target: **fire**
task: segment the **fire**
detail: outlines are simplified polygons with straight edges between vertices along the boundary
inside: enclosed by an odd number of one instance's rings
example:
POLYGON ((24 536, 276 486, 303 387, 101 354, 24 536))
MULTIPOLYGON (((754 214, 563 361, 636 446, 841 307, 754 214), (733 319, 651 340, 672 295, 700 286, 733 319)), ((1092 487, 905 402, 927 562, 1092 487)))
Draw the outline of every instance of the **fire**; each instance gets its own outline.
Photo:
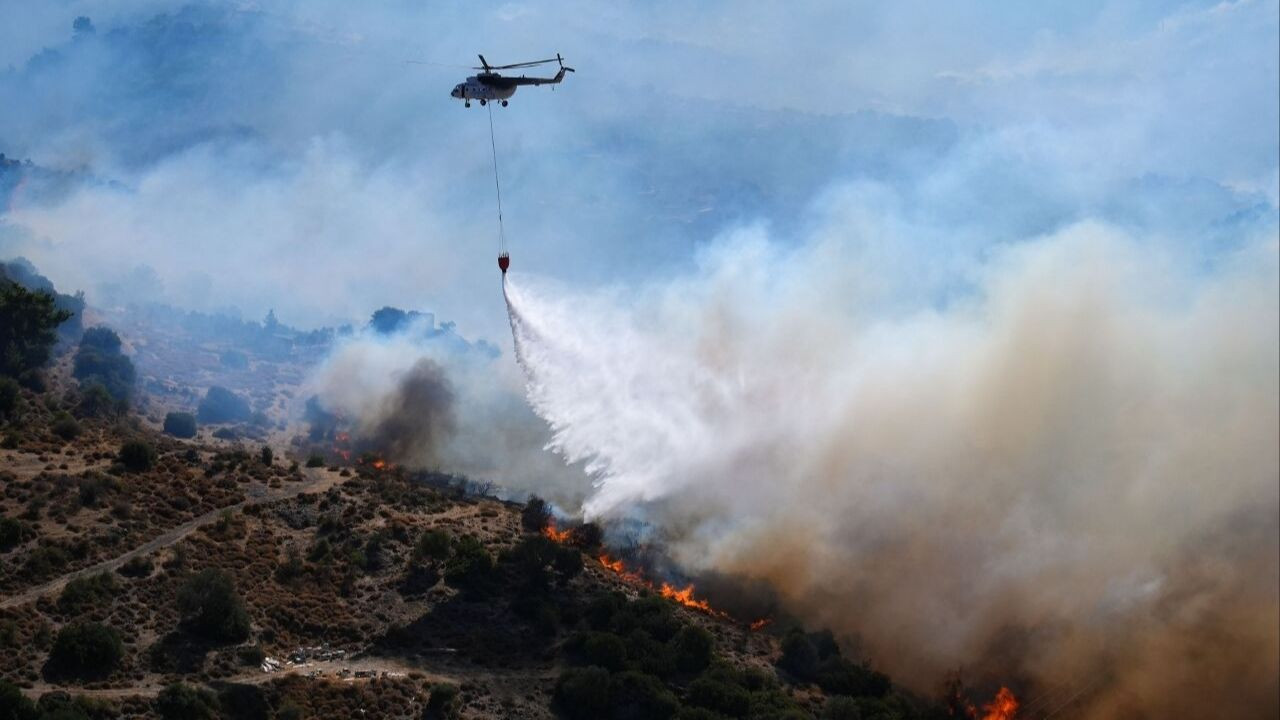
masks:
POLYGON ((757 632, 765 628, 774 621, 770 618, 761 618, 749 623, 750 631, 757 632))
POLYGON ((642 585, 652 590, 658 591, 662 597, 672 600, 684 606, 720 617, 728 617, 727 614, 714 608, 705 600, 694 598, 694 585, 690 584, 683 588, 677 588, 664 581, 660 586, 656 586, 638 573, 628 570, 621 560, 614 560, 604 553, 598 557, 599 562, 606 568, 628 581, 642 585))
POLYGON ((1001 687, 992 701, 983 707, 984 714, 982 720, 1013 720, 1019 707, 1019 703, 1012 691, 1005 687, 1001 687))
POLYGON ((371 464, 374 469, 380 470, 384 469, 387 465, 385 461, 381 459, 375 459, 371 464))
POLYGON ((546 537, 557 543, 563 544, 569 542, 571 538, 571 530, 558 530, 554 520, 550 520, 546 526, 542 529, 542 534, 546 537))

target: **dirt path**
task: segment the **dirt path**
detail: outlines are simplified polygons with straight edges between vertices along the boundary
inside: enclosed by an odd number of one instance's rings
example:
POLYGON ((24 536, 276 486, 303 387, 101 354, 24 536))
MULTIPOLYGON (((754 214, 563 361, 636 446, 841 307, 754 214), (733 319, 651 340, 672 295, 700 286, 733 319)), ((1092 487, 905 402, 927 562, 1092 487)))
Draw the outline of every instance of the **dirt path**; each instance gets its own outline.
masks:
MULTIPOLYGON (((354 683, 367 682, 385 673, 393 677, 400 677, 412 672, 434 683, 460 684, 464 678, 434 672, 390 658, 366 657, 332 662, 314 662, 296 666, 286 666, 275 672, 268 673, 255 669, 224 678, 218 678, 214 682, 238 683, 259 685, 288 676, 298 676, 321 681, 350 682, 354 683), (371 677, 356 677, 356 673, 373 673, 371 677), (345 675, 339 674, 343 670, 350 671, 345 675)), ((149 676, 144 680, 128 687, 87 689, 73 685, 61 685, 40 681, 21 691, 27 696, 35 699, 49 692, 64 691, 83 696, 98 698, 155 697, 168 683, 162 682, 159 676, 149 676)))
POLYGON ((200 527, 214 521, 226 510, 235 511, 250 503, 269 502, 284 499, 308 492, 323 492, 344 480, 337 473, 319 468, 305 469, 307 481, 288 483, 278 490, 255 486, 246 490, 247 500, 212 510, 194 518, 116 557, 65 574, 15 595, 0 599, 0 609, 6 609, 32 602, 42 596, 60 591, 68 582, 77 578, 117 569, 132 558, 173 545, 200 527))

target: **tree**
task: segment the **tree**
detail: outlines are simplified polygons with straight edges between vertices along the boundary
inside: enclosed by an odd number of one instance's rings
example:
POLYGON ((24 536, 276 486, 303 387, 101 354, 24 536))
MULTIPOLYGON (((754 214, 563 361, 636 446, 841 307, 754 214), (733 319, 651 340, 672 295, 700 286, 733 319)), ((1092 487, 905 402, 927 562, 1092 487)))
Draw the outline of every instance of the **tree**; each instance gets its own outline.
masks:
POLYGON ((459 688, 455 685, 443 683, 438 683, 431 686, 428 699, 424 707, 423 720, 449 720, 457 717, 458 711, 459 688))
POLYGON ((163 427, 164 432, 174 437, 181 438, 193 438, 197 433, 197 425, 195 416, 187 412, 171 412, 166 414, 163 427))
POLYGON ((261 449, 259 454, 259 458, 262 464, 268 466, 272 465, 274 461, 274 454, 272 448, 265 444, 261 449))
POLYGON ((77 409, 81 415, 87 417, 100 417, 112 411, 115 407, 115 402, 105 386, 98 382, 81 383, 80 390, 81 398, 77 409))
POLYGON ((522 527, 528 532, 541 532, 550 522, 551 514, 546 502, 536 495, 531 495, 521 514, 522 527))
POLYGON ((78 621, 64 627, 58 632, 48 660, 48 668, 53 675, 86 679, 105 677, 111 674, 123 657, 124 649, 119 633, 109 627, 97 623, 78 621))
POLYGON ((155 709, 164 720, 213 720, 217 717, 218 703, 216 697, 207 690, 193 687, 180 683, 172 683, 164 688, 156 698, 155 709))
POLYGON ((711 634, 705 629, 692 625, 688 625, 681 628, 671 640, 674 662, 680 671, 692 674, 700 672, 709 665, 713 655, 714 640, 711 634))
POLYGON ((453 554, 445 564, 445 577, 450 583, 461 586, 472 585, 487 576, 494 566, 492 557, 476 537, 468 535, 457 540, 454 545, 453 554))
POLYGON ((16 381, 8 377, 0 376, 0 420, 6 419, 13 416, 17 408, 20 395, 20 386, 16 381))
POLYGON ((205 397, 200 403, 197 410, 197 419, 203 423, 223 423, 248 421, 251 413, 248 402, 228 389, 220 386, 213 386, 208 389, 205 397))
POLYGON ((84 385, 95 383, 101 384, 121 407, 126 406, 132 393, 136 374, 132 361, 121 352, 121 339, 112 329, 100 326, 85 330, 74 359, 73 375, 84 385))
POLYGON ((154 448, 149 444, 140 440, 131 440, 122 444, 118 457, 120 461, 129 472, 145 472, 153 466, 156 456, 154 448))
POLYGON ((421 534, 415 544, 413 552, 413 560, 420 563, 426 560, 441 562, 448 558, 451 544, 451 539, 448 532, 440 529, 427 529, 421 534))
POLYGON ((188 579, 179 591, 178 603, 185 620, 196 633, 212 639, 231 642, 241 641, 249 636, 250 620, 242 600, 238 594, 230 577, 219 569, 206 569, 188 579))
POLYGON ((55 295, 42 291, 33 292, 7 279, 0 279, 0 374, 23 380, 47 363, 56 338, 56 328, 73 315, 70 311, 57 309, 55 295))
POLYGON ((778 662, 778 666, 790 673, 802 682, 812 681, 815 677, 819 661, 817 650, 808 636, 798 629, 793 629, 784 638, 781 644, 782 654, 778 662))

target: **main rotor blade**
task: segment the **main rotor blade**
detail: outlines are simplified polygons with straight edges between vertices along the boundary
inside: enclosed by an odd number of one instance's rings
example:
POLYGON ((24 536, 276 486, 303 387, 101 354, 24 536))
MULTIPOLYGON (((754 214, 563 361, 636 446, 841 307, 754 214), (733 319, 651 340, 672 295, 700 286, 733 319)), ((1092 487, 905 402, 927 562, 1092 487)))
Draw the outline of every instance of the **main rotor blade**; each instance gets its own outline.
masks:
POLYGON ((497 70, 504 69, 511 69, 529 67, 553 62, 557 62, 557 58, 545 59, 547 60, 532 61, 498 66, 490 65, 489 69, 497 70))

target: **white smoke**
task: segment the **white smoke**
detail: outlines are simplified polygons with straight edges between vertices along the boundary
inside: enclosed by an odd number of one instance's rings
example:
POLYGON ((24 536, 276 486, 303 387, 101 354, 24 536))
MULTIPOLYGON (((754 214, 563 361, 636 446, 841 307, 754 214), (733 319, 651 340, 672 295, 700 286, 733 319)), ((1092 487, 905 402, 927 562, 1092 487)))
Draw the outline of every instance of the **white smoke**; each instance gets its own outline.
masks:
POLYGON ((678 559, 692 569, 713 569, 769 579, 802 616, 860 638, 872 659, 923 689, 958 665, 1070 685, 1102 673, 1089 698, 1096 718, 1138 712, 1154 718, 1190 693, 1215 709, 1274 707, 1280 641, 1277 614, 1280 455, 1280 310, 1276 236, 1264 232, 1208 263, 1179 247, 1089 222, 968 260, 938 260, 902 250, 909 242, 890 227, 845 217, 796 248, 783 248, 758 228, 734 233, 707 251, 694 275, 632 293, 577 294, 512 277, 507 292, 517 350, 527 375, 529 402, 554 431, 550 447, 572 462, 585 462, 596 486, 581 507, 587 517, 640 515, 666 529, 678 559), (1214 639, 1207 652, 1190 653, 1200 635, 1214 639))

